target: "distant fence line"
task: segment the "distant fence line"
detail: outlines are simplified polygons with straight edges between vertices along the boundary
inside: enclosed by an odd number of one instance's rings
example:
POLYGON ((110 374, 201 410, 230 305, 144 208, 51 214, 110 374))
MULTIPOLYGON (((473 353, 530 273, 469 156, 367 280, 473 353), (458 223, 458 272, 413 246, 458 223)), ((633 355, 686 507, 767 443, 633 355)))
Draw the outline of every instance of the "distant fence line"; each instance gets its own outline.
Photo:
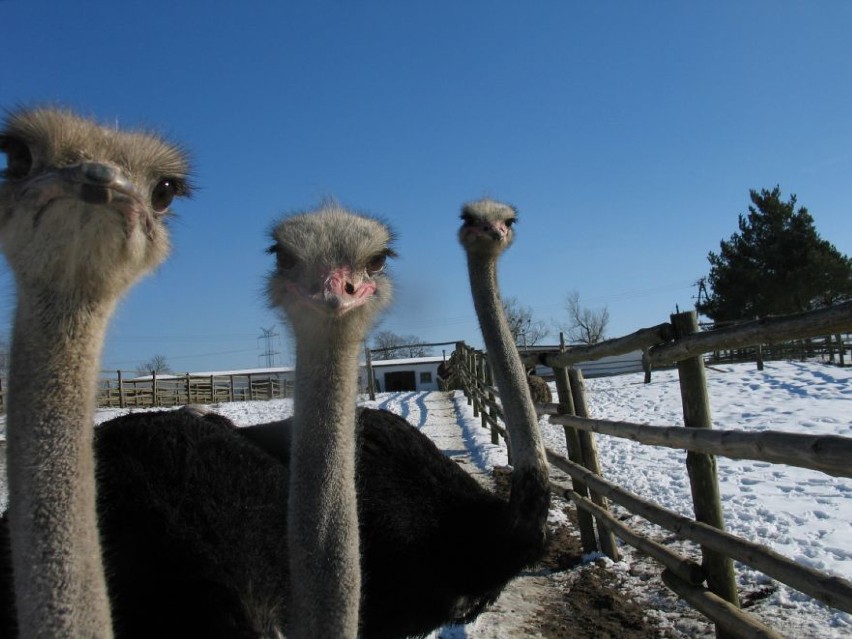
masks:
MULTIPOLYGON (((601 551, 618 561, 619 557, 613 535, 653 557, 663 566, 663 583, 716 624, 717 637, 778 637, 782 635, 740 610, 733 561, 739 561, 832 607, 852 614, 852 582, 798 563, 762 545, 726 532, 714 455, 759 460, 813 469, 835 476, 852 477, 852 437, 816 436, 767 431, 752 433, 735 430, 712 430, 704 361, 706 354, 790 341, 844 334, 852 332, 852 301, 827 309, 794 315, 768 318, 712 331, 700 332, 694 312, 673 315, 670 322, 592 346, 523 354, 526 366, 542 364, 553 368, 558 402, 536 406, 538 411, 564 427, 569 458, 548 449, 549 462, 571 478, 571 487, 554 485, 575 503, 584 552, 601 551), (573 364, 641 349, 649 374, 653 367, 677 366, 686 427, 657 426, 588 418, 583 375, 573 364), (681 516, 601 478, 593 433, 630 439, 639 443, 688 450, 686 463, 696 519, 681 516), (686 559, 621 523, 608 512, 608 501, 613 501, 629 511, 701 547, 702 563, 686 559)), ((481 417, 483 427, 490 428, 494 442, 505 436, 497 389, 493 386, 485 354, 460 343, 454 355, 455 373, 476 415, 481 417)))
POLYGON ((193 403, 208 404, 222 402, 261 400, 292 397, 294 384, 281 373, 270 372, 254 373, 239 373, 223 375, 156 375, 126 379, 121 371, 116 371, 114 378, 101 378, 97 401, 98 407, 170 407, 193 403))

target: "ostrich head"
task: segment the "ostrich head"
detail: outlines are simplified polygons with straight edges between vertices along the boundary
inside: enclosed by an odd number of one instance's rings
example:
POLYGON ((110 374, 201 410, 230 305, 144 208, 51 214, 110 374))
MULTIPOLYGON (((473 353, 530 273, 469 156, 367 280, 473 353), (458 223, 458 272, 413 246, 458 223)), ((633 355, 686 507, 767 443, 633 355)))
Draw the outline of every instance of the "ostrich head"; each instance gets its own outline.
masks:
POLYGON ((0 245, 21 286, 61 296, 69 295, 96 300, 114 297, 165 259, 170 247, 164 222, 174 197, 188 195, 188 164, 184 151, 148 133, 126 132, 98 125, 64 110, 41 108, 10 113, 0 134, 0 149, 8 156, 3 181, 0 185, 0 245))
POLYGON ((374 219, 354 214, 331 202, 312 212, 294 215, 281 221, 272 232, 274 243, 268 251, 276 256, 276 267, 269 278, 268 293, 271 305, 282 309, 294 330, 314 332, 332 324, 348 327, 352 334, 365 333, 377 314, 389 305, 392 295, 392 284, 384 269, 387 258, 396 256, 391 247, 393 236, 387 226, 374 219))
POLYGON ((510 246, 514 238, 512 226, 517 221, 517 212, 515 208, 506 204, 491 199, 485 198, 464 204, 461 215, 463 223, 459 231, 459 240, 463 247, 471 255, 490 256, 497 256, 510 246))

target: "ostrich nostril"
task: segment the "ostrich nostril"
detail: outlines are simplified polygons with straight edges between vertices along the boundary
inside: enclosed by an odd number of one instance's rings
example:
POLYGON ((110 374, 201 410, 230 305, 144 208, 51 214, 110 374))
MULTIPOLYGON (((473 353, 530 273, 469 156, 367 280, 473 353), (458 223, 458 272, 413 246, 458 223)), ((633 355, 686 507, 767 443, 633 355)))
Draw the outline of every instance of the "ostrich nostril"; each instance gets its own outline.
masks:
POLYGON ((102 184, 108 184, 115 180, 117 171, 112 167, 99 163, 82 163, 81 169, 84 176, 93 183, 102 184))
POLYGON ((351 282, 347 282, 345 285, 344 289, 346 293, 350 295, 354 294, 355 290, 354 286, 351 282))

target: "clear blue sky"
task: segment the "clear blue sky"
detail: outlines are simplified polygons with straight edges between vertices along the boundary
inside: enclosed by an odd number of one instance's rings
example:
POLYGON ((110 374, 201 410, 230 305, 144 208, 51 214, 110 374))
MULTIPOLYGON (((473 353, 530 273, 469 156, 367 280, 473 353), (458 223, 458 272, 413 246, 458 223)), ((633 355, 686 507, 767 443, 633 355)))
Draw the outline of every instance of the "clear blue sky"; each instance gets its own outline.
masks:
MULTIPOLYGON (((199 190, 193 200, 177 204, 173 231, 174 254, 163 267, 132 290, 116 315, 105 349, 103 367, 129 369, 156 354, 164 354, 176 372, 259 366, 261 328, 277 325, 277 315, 266 308, 261 289, 272 259, 264 253, 269 226, 285 212, 313 207, 327 196, 389 220, 398 232, 397 302, 379 328, 432 341, 463 339, 481 345, 456 232, 461 202, 487 195, 511 202, 521 211, 516 243, 500 264, 503 293, 533 308, 536 319, 559 321, 566 293, 578 291, 582 306, 610 309, 610 338, 665 321, 673 310, 692 308, 696 280, 710 270, 706 255, 736 231, 737 215, 747 210, 749 189, 780 187, 810 209, 820 234, 845 254, 852 254, 852 5, 848 2, 504 2, 500 1, 132 2, 0 0, 0 107, 48 103, 66 106, 105 122, 156 128, 192 151, 199 190)), ((7 266, 0 266, 0 321, 7 326, 15 296, 7 266)), ((279 323, 278 364, 291 361, 286 331, 279 323)))

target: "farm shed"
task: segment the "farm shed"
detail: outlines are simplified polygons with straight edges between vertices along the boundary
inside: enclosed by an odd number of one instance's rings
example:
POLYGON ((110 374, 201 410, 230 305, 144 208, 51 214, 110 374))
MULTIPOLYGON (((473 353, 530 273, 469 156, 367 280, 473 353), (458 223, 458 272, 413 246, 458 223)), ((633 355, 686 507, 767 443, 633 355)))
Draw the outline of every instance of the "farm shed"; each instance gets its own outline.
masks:
POLYGON ((386 360, 376 360, 372 361, 373 374, 378 392, 418 391, 431 391, 438 390, 437 370, 444 358, 440 356, 386 360))

